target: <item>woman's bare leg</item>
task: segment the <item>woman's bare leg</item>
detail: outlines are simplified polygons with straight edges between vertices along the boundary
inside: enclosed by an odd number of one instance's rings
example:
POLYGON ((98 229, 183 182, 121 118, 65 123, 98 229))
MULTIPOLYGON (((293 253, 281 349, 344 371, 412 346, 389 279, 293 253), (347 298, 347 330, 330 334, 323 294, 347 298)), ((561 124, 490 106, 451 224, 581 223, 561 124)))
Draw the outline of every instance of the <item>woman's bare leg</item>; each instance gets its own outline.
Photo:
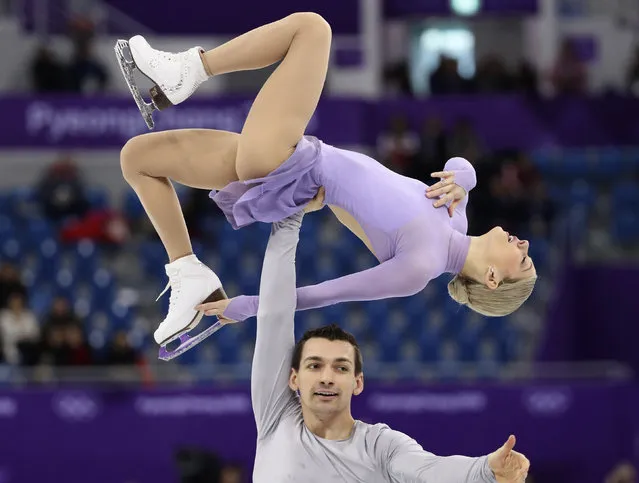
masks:
POLYGON ((121 162, 124 177, 135 190, 166 249, 171 261, 192 253, 186 225, 171 180, 193 187, 221 189, 231 181, 266 176, 288 158, 303 135, 318 103, 326 77, 331 41, 331 28, 322 17, 313 13, 296 13, 277 21, 257 28, 203 54, 202 62, 210 75, 260 68, 282 61, 259 92, 246 119, 241 135, 213 130, 183 130, 148 134, 132 139, 122 150, 121 162))
MULTIPOLYGON (((188 257, 192 252, 183 216, 170 180, 175 180, 190 186, 221 188, 231 181, 249 179, 267 175, 288 158, 302 137, 318 103, 326 78, 331 40, 331 28, 321 16, 310 13, 297 13, 249 32, 203 54, 201 59, 209 75, 259 68, 282 61, 265 83, 254 102, 239 136, 227 134, 151 134, 130 143, 122 151, 122 166, 125 177, 138 194, 173 263, 166 266, 172 291, 169 312, 154 334, 157 343, 166 344, 199 322, 199 316, 194 309, 195 305, 219 292, 220 282, 216 275, 192 257, 188 257), (229 161, 219 162, 213 148, 225 154, 217 157, 229 161)), ((142 39, 136 39, 138 61, 157 77, 155 82, 163 85, 170 81, 162 77, 182 79, 178 84, 165 86, 169 90, 194 89, 204 73, 191 79, 191 83, 182 84, 183 78, 166 66, 153 66, 154 53, 142 39)), ((196 60, 195 69, 202 68, 196 60)))
POLYGON ((331 29, 327 22, 319 15, 312 13, 296 13, 248 32, 202 55, 208 74, 213 75, 265 67, 281 60, 280 64, 265 83, 256 98, 246 120, 239 140, 236 163, 236 169, 239 179, 251 179, 267 175, 288 158, 303 135, 315 110, 325 83, 331 46, 331 29))
POLYGON ((239 135, 231 132, 211 130, 188 129, 145 134, 131 139, 123 148, 121 154, 121 166, 124 177, 136 192, 148 216, 166 249, 171 262, 193 253, 188 232, 180 204, 171 181, 175 181, 186 186, 203 189, 221 189, 231 182, 238 179, 235 168, 235 164, 239 135))

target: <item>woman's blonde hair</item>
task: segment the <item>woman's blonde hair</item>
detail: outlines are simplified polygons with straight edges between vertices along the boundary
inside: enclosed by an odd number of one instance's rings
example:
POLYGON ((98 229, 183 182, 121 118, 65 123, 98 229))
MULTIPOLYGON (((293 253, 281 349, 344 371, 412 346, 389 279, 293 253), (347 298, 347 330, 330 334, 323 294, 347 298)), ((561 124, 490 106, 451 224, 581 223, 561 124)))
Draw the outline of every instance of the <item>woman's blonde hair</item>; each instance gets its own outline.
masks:
POLYGON ((476 312, 486 316, 497 317, 508 315, 517 310, 530 296, 534 288, 537 276, 515 280, 505 280, 495 289, 490 289, 485 285, 469 278, 457 275, 448 284, 449 295, 458 303, 467 306, 476 312))

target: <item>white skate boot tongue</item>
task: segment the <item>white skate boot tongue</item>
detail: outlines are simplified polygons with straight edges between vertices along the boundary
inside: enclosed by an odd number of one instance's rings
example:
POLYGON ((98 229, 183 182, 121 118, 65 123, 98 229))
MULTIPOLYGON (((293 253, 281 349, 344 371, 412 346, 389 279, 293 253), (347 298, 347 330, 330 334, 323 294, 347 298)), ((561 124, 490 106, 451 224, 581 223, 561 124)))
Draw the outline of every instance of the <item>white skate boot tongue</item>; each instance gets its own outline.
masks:
POLYGON ((169 264, 165 265, 165 273, 169 279, 167 284, 163 290, 156 299, 156 303, 171 287, 172 290, 171 297, 172 301, 179 284, 179 277, 180 267, 185 264, 183 261, 180 265, 176 265, 177 263, 182 261, 184 259, 179 259, 169 264))
POLYGON ((197 257, 193 254, 180 258, 170 263, 165 265, 165 271, 169 280, 166 286, 160 295, 157 297, 156 302, 171 288, 172 289, 171 302, 176 298, 172 294, 178 291, 180 282, 180 278, 179 276, 180 270, 187 267, 199 266, 202 264, 197 257))
POLYGON ((156 303, 170 288, 171 290, 169 305, 169 313, 170 313, 175 304, 180 292, 181 282, 180 271, 178 267, 172 267, 168 264, 165 268, 169 280, 163 291, 159 295, 156 300, 156 303))

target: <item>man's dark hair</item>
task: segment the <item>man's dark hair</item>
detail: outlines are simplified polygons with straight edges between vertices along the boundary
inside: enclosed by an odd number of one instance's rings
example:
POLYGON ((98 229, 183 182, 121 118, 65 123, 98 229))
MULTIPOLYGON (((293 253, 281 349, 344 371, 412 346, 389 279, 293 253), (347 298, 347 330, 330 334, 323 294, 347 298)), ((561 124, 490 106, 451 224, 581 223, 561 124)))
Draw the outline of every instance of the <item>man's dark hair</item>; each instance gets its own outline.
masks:
POLYGON ((355 375, 359 375, 362 371, 363 362, 361 352, 358 344, 354 336, 341 328, 335 324, 328 325, 306 331, 300 340, 296 344, 293 351, 292 360, 292 368, 299 371, 303 349, 306 342, 312 338, 322 338, 331 341, 339 340, 348 342, 353 346, 355 357, 354 366, 355 375))

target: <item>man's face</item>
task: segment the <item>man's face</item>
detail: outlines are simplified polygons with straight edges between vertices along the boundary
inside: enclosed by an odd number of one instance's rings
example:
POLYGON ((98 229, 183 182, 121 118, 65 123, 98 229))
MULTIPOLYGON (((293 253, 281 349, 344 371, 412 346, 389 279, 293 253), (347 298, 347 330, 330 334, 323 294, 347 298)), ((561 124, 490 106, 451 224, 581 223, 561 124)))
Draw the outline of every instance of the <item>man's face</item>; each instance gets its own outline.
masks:
POLYGON ((322 338, 310 338, 304 345, 302 353, 299 371, 292 370, 289 383, 290 387, 295 391, 299 390, 302 406, 319 415, 327 415, 351 409, 350 404, 353 395, 359 395, 363 389, 363 374, 355 375, 355 349, 349 342, 340 340, 332 341, 322 338))

